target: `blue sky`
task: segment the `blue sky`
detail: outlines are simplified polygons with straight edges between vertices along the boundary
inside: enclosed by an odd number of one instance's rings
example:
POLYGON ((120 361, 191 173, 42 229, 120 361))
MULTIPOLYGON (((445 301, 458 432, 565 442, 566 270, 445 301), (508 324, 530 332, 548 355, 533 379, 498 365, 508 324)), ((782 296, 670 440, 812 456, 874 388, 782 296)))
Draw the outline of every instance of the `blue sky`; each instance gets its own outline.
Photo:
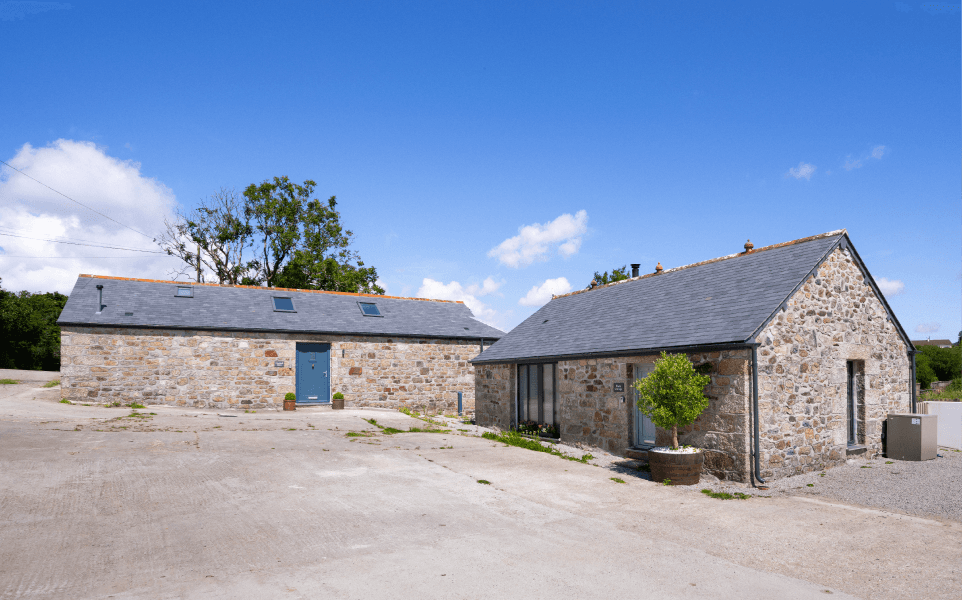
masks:
MULTIPOLYGON (((0 158, 67 195, 141 232, 159 235, 164 218, 225 187, 239 188, 277 175, 316 180, 318 196, 337 195, 344 220, 356 235, 356 249, 393 295, 426 295, 466 300, 485 321, 509 330, 554 293, 587 286, 595 272, 637 261, 647 273, 658 262, 668 268, 737 252, 749 237, 757 247, 844 228, 912 337, 955 338, 962 326, 962 221, 960 12, 958 5, 887 2, 722 3, 574 2, 310 2, 298 3, 76 2, 0 2, 0 51, 4 55, 0 158)), ((77 272, 167 278, 173 263, 166 257, 0 236, 3 288, 69 292, 77 272)), ((150 239, 118 226, 4 167, 0 171, 0 233, 114 244, 125 248, 154 249, 150 239)))

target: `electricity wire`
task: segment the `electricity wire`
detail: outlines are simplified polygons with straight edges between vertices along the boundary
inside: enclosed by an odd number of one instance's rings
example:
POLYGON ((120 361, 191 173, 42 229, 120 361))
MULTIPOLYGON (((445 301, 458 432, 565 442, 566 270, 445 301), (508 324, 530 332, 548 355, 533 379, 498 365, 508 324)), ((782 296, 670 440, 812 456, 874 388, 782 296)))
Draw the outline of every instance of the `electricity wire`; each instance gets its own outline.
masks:
POLYGON ((119 225, 153 240, 153 236, 146 234, 120 222, 74 199, 25 173, 2 160, 0 160, 1 163, 56 193, 89 210, 119 225))
POLYGON ((7 233, 0 232, 0 236, 5 236, 42 241, 64 244, 111 249, 115 249, 127 251, 133 251, 145 253, 162 254, 166 254, 166 252, 160 251, 144 250, 131 248, 75 242, 31 237, 7 233))

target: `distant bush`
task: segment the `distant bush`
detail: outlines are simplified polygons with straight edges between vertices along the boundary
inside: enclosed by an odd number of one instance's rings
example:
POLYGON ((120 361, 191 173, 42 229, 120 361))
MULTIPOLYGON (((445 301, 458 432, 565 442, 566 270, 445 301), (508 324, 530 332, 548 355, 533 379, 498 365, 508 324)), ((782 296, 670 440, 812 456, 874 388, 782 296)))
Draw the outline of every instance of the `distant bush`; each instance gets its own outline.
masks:
POLYGON ((35 294, 25 291, 16 293, 0 289, 0 368, 30 370, 58 371, 60 367, 60 328, 55 324, 67 300, 67 296, 56 292, 35 294))

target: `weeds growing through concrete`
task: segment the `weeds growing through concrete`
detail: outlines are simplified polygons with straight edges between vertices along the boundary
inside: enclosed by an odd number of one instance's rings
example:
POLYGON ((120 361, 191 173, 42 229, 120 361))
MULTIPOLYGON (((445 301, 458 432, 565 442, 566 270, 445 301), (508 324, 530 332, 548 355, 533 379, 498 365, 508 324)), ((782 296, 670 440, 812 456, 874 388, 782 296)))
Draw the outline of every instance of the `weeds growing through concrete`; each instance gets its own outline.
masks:
POLYGON ((55 387, 60 385, 60 380, 55 380, 45 383, 42 387, 46 388, 50 388, 55 387))
POLYGON ((626 481, 620 478, 614 477, 613 477, 609 479, 615 483, 619 483, 623 484, 627 482, 626 481))
POLYGON ((68 400, 69 399, 63 398, 58 402, 62 403, 67 404, 73 404, 68 400))
POLYGON ((374 434, 370 432, 360 432, 350 431, 345 434, 348 437, 373 437, 374 434))
POLYGON ((17 380, 9 379, 0 379, 0 384, 5 384, 9 385, 16 384, 19 382, 17 380))
POLYGON ((739 492, 732 494, 725 492, 714 492, 711 490, 706 488, 701 490, 702 493, 712 498, 725 500, 732 499, 748 499, 753 496, 739 492))
POLYGON ((486 432, 482 434, 482 438, 503 443, 507 445, 519 447, 539 452, 543 452, 572 461, 586 463, 594 458, 591 454, 585 454, 580 458, 571 457, 551 448, 544 446, 539 441, 524 436, 514 431, 507 431, 499 435, 491 432, 486 432))

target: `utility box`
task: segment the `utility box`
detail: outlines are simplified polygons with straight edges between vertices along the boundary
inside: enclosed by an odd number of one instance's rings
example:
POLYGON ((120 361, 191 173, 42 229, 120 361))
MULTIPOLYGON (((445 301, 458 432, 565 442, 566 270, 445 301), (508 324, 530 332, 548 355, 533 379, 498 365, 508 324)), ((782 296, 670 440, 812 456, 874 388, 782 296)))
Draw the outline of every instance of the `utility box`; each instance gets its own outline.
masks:
POLYGON ((887 457, 895 460, 914 461, 920 461, 933 459, 937 457, 937 415, 909 414, 891 414, 887 415, 886 438, 887 457))

